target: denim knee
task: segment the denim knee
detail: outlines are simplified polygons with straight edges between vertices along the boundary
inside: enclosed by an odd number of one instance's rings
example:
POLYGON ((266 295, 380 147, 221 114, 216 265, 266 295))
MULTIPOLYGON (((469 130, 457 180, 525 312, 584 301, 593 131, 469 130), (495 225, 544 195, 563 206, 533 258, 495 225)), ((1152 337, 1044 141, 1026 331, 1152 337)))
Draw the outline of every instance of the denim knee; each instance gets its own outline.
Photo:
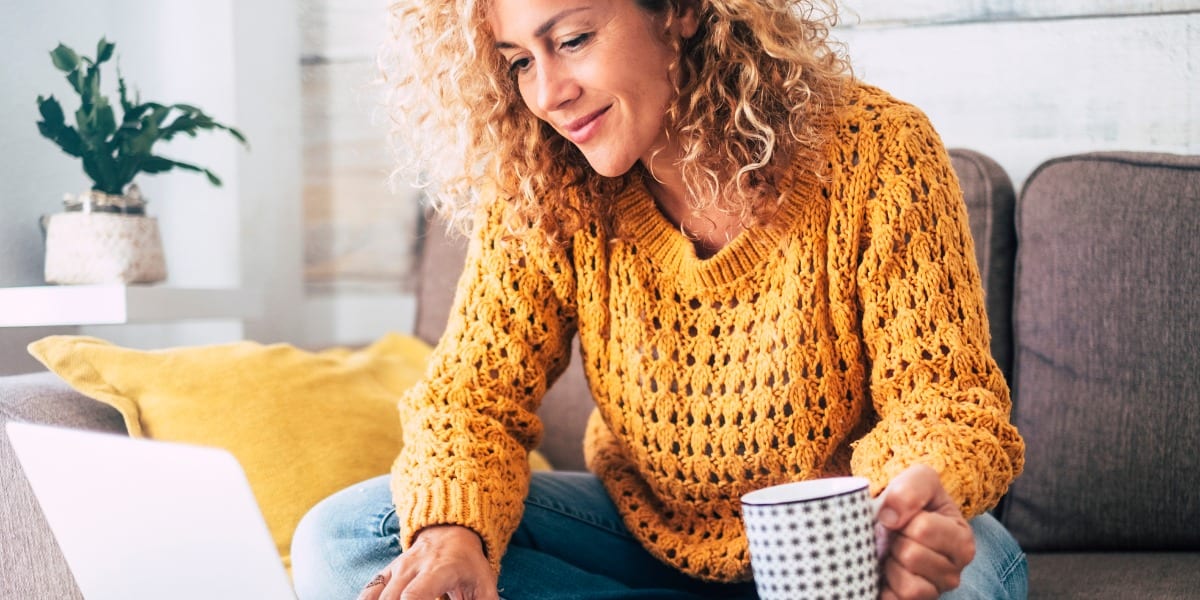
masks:
POLYGON ((294 534, 291 548, 293 583, 299 598, 355 598, 362 586, 399 554, 398 525, 386 475, 354 485, 334 494, 313 507, 301 520, 294 534))
POLYGON ((986 513, 970 520, 975 539, 976 557, 963 571, 959 588, 940 596, 944 600, 986 599, 991 600, 1023 600, 1027 597, 1028 571, 1026 556, 1010 533, 991 515, 986 513))

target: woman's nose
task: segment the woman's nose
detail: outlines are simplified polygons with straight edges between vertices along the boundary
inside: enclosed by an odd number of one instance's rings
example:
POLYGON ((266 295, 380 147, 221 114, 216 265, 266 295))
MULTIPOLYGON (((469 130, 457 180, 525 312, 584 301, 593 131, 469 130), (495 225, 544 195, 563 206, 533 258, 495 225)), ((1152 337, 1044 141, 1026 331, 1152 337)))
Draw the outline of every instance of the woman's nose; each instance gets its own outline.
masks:
POLYGON ((549 113, 564 107, 579 96, 580 88, 569 69, 554 61, 543 61, 538 65, 536 100, 539 109, 544 113, 549 113))

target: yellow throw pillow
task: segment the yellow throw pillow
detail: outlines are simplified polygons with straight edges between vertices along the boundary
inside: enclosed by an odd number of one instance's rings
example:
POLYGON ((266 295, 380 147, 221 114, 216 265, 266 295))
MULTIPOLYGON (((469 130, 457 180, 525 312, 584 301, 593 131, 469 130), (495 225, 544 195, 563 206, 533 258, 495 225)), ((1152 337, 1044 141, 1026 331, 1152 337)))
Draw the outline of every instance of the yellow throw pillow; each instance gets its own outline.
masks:
MULTIPOLYGON (((265 345, 247 342, 146 351, 123 348, 97 338, 81 336, 51 336, 29 344, 30 353, 82 394, 115 407, 123 415, 130 436, 220 447, 231 451, 243 467, 283 561, 290 570, 290 542, 298 521, 313 505, 334 492, 367 478, 387 473, 401 446, 401 429, 396 404, 399 394, 415 383, 423 371, 430 348, 419 339, 391 333, 363 350, 333 349, 314 354, 285 344, 265 345)), ((542 457, 531 455, 531 465, 549 468, 542 457)))

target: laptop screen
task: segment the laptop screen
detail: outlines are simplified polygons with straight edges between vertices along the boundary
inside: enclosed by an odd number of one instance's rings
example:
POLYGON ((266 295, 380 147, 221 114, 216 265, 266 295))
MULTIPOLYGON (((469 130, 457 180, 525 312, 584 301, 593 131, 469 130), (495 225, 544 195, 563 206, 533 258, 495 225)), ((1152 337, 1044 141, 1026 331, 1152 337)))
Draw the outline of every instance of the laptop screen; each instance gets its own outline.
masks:
POLYGON ((166 597, 202 600, 247 598, 256 600, 294 598, 285 572, 242 469, 232 454, 220 449, 135 439, 123 436, 56 427, 8 422, 8 435, 27 478, 84 597, 90 600, 146 600, 166 597))

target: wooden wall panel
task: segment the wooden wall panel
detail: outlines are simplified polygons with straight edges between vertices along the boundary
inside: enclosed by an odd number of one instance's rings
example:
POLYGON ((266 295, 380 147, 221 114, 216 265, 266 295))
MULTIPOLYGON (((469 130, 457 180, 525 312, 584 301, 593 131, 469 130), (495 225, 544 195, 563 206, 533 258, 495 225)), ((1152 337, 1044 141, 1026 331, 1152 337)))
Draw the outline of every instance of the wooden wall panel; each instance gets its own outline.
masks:
POLYGON ((387 124, 383 114, 383 91, 373 84, 377 77, 376 54, 387 33, 387 0, 306 0, 301 7, 301 34, 303 81, 305 280, 309 294, 405 294, 413 290, 412 264, 420 196, 412 190, 390 190, 388 180, 394 161, 387 147, 387 124))

